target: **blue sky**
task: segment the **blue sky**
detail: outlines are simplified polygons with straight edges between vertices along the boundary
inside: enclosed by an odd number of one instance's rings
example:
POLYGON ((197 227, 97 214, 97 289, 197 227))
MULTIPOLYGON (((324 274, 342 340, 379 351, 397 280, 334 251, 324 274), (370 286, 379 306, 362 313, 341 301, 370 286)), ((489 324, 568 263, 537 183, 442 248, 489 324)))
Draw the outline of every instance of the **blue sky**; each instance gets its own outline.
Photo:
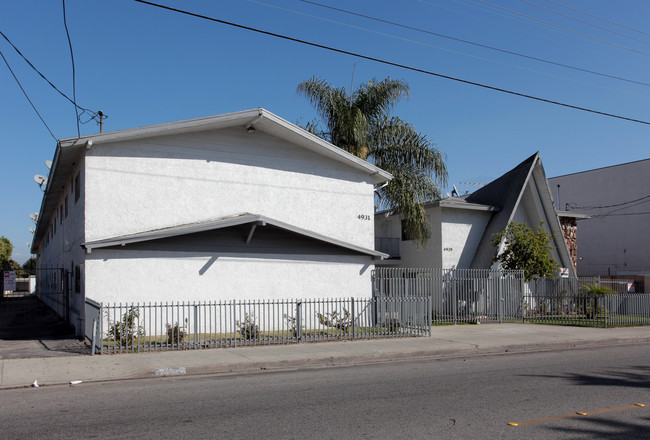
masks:
MULTIPOLYGON (((159 9, 129 0, 66 0, 67 22, 75 57, 77 102, 83 107, 107 113, 104 131, 114 130, 262 107, 292 122, 307 122, 317 116, 306 100, 296 94, 296 84, 315 75, 349 89, 354 71, 354 84, 388 77, 405 80, 411 87, 411 97, 395 106, 394 113, 428 135, 447 156, 450 183, 489 182, 539 149, 548 177, 648 158, 650 126, 559 107, 319 49, 159 9)), ((650 86, 595 75, 497 52, 294 0, 235 1, 163 0, 159 3, 232 22, 479 83, 650 122, 650 86)), ((317 0, 321 4, 440 34, 630 80, 650 83, 650 2, 639 0, 440 0, 367 1, 317 0)), ((34 174, 48 174, 44 161, 53 159, 56 143, 36 115, 4 63, 0 59, 0 145, 4 196, 0 232, 15 244, 14 258, 21 263, 30 257, 26 243, 31 241, 29 213, 39 212, 42 193, 33 179, 34 174)), ((0 29, 54 85, 72 97, 72 69, 60 0, 23 0, 0 3, 0 29)), ((5 40, 0 37, 0 50, 57 139, 78 134, 74 107, 50 87, 19 56, 5 40)), ((98 133, 99 126, 93 121, 81 125, 81 134, 98 133)))

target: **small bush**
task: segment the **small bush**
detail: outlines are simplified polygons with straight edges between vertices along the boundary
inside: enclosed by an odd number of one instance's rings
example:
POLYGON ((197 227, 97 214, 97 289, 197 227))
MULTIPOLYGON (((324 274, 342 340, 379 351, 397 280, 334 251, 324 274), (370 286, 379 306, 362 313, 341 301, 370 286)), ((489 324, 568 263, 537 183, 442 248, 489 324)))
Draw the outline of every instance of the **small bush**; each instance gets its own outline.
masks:
POLYGON ((341 316, 335 309, 333 312, 329 313, 322 314, 317 312, 316 314, 318 318, 320 323, 323 325, 341 330, 346 331, 351 324, 351 319, 350 314, 348 310, 344 308, 344 312, 341 316))
POLYGON ((121 347, 124 346, 126 347, 134 345, 134 339, 146 336, 143 325, 136 325, 139 321, 139 311, 137 307, 130 307, 124 314, 121 321, 116 322, 109 327, 109 340, 114 341, 116 345, 121 347))
POLYGON ((401 328, 401 324, 398 318, 397 317, 393 317, 384 322, 384 326, 390 333, 396 332, 401 328))
POLYGON ((242 339, 249 340, 256 339, 260 333, 258 325, 255 322, 255 315, 246 313, 244 321, 237 321, 236 324, 239 330, 242 339))
POLYGON ((167 344, 183 344, 186 333, 186 328, 187 318, 184 325, 181 327, 177 321, 173 326, 171 324, 167 323, 167 344))
POLYGON ((298 325, 296 317, 290 316, 287 314, 283 314, 284 318, 291 334, 294 338, 298 338, 299 330, 298 325))

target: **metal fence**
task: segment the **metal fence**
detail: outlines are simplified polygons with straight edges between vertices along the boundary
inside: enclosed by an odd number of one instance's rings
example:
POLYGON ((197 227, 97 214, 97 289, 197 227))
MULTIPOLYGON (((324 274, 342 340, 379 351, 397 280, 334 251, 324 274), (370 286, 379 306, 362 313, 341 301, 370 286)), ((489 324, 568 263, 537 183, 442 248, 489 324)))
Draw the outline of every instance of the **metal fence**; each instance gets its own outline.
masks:
POLYGON ((596 277, 579 277, 578 280, 580 286, 587 284, 594 284, 605 287, 609 288, 616 293, 620 294, 624 294, 631 293, 630 288, 635 285, 634 279, 603 279, 598 276, 596 277))
POLYGON ((597 277, 541 279, 525 283, 522 271, 500 271, 476 269, 458 269, 450 270, 419 268, 377 268, 373 273, 374 295, 380 297, 429 296, 432 307, 432 324, 451 323, 497 322, 521 320, 535 322, 604 326, 635 325, 650 325, 647 316, 650 311, 650 306, 644 294, 627 294, 628 280, 603 280, 597 277), (611 288, 617 294, 598 297, 586 296, 580 292, 581 285, 594 284, 611 288), (596 313, 600 310, 608 313, 596 313))
POLYGON ((99 304, 86 301, 86 322, 89 326, 89 316, 100 319, 94 329, 91 323, 86 332, 96 334, 94 345, 103 353, 114 353, 246 346, 339 340, 402 337, 430 335, 431 307, 428 297, 403 297, 399 298, 368 298, 237 301, 190 303, 99 304))
POLYGON ((474 269, 460 269, 450 270, 419 268, 376 268, 373 274, 374 295, 381 298, 397 298, 409 296, 418 297, 430 297, 432 306, 432 323, 485 322, 498 322, 519 318, 522 312, 523 271, 498 271, 474 269))
POLYGON ((594 327, 629 326, 650 325, 650 294, 612 294, 614 295, 594 296, 540 295, 524 295, 524 312, 521 319, 525 322, 553 324, 581 325, 594 327))

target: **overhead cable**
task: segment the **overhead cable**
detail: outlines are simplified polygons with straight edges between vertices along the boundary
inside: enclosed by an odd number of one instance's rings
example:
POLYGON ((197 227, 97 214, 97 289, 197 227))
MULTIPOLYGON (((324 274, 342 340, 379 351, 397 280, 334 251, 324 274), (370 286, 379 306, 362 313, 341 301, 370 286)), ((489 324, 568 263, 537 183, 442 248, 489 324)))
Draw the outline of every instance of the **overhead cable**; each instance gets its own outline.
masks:
POLYGON ((600 17, 582 10, 562 3, 557 1, 551 0, 545 0, 547 1, 560 6, 580 13, 585 15, 614 25, 635 32, 648 36, 650 36, 650 34, 640 30, 618 23, 605 18, 600 17))
MULTIPOLYGON (((91 115, 91 119, 96 117, 97 113, 89 109, 82 107, 75 103, 72 99, 59 89, 42 73, 33 65, 13 43, 1 30, 0 34, 14 49, 33 70, 40 76, 57 92, 63 97, 83 112, 80 114, 87 113, 91 115)), ((80 122, 84 123, 83 121, 80 122)))
POLYGON ((7 60, 2 52, 0 50, 0 55, 4 61, 15 80, 28 101, 38 116, 41 121, 48 131, 54 140, 57 141, 57 139, 39 112, 34 104, 31 100, 15 74, 11 68, 7 60))
POLYGON ((65 0, 62 0, 63 14, 63 20, 70 52, 71 57, 72 69, 73 96, 73 103, 75 107, 76 123, 78 133, 78 137, 81 137, 80 134, 79 118, 78 107, 76 103, 76 78, 74 56, 71 41, 67 24, 66 15, 65 0))
POLYGON ((609 113, 552 100, 509 90, 439 73, 394 62, 333 47, 259 29, 223 20, 199 14, 143 0, 132 0, 139 3, 182 14, 222 24, 241 29, 314 47, 392 66, 436 77, 450 80, 520 97, 591 113, 646 125, 650 125, 650 122, 609 113))
POLYGON ((650 56, 650 53, 638 50, 616 43, 609 41, 587 34, 545 21, 529 15, 489 2, 485 0, 470 0, 472 1, 491 6, 491 7, 506 11, 512 14, 520 16, 532 21, 539 23, 574 34, 578 35, 585 38, 597 41, 604 44, 640 54, 646 56, 650 56))
POLYGON ((443 38, 499 52, 532 60, 573 70, 600 76, 636 84, 650 87, 650 83, 643 82, 598 72, 565 64, 536 57, 483 44, 443 34, 438 33, 415 27, 398 23, 391 21, 330 6, 307 0, 300 0, 299 1, 316 6, 371 20, 388 24, 394 26, 443 38))
POLYGON ((528 0, 518 0, 524 3, 561 16, 598 29, 626 38, 639 42, 643 44, 650 45, 650 42, 641 39, 635 38, 625 34, 594 24, 585 20, 580 19, 567 14, 562 13, 553 9, 549 8, 543 6, 528 0))

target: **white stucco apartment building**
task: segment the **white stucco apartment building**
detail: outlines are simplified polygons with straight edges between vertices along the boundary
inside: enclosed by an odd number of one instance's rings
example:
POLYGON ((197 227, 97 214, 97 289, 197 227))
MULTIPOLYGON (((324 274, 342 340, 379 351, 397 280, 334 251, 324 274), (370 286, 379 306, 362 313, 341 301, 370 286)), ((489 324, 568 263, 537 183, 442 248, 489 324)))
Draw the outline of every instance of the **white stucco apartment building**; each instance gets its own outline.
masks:
POLYGON ((493 235, 502 231, 512 222, 525 223, 535 230, 541 225, 545 232, 552 235, 552 257, 563 267, 569 269, 569 274, 575 277, 575 270, 552 199, 540 155, 536 153, 502 176, 471 194, 458 197, 452 197, 425 204, 425 208, 431 227, 431 235, 424 246, 403 235, 400 216, 389 212, 379 212, 375 216, 376 249, 389 254, 390 258, 381 262, 382 266, 417 268, 460 269, 488 269, 493 267, 493 259, 501 249, 492 244, 493 235))
POLYGON ((173 301, 207 301, 230 299, 370 296, 373 264, 387 255, 374 250, 374 185, 389 181, 391 175, 307 132, 262 108, 234 113, 62 140, 58 143, 31 249, 38 257, 41 290, 59 282, 47 269, 63 270, 69 282, 69 319, 79 332, 82 327, 84 298, 100 302, 173 301))

